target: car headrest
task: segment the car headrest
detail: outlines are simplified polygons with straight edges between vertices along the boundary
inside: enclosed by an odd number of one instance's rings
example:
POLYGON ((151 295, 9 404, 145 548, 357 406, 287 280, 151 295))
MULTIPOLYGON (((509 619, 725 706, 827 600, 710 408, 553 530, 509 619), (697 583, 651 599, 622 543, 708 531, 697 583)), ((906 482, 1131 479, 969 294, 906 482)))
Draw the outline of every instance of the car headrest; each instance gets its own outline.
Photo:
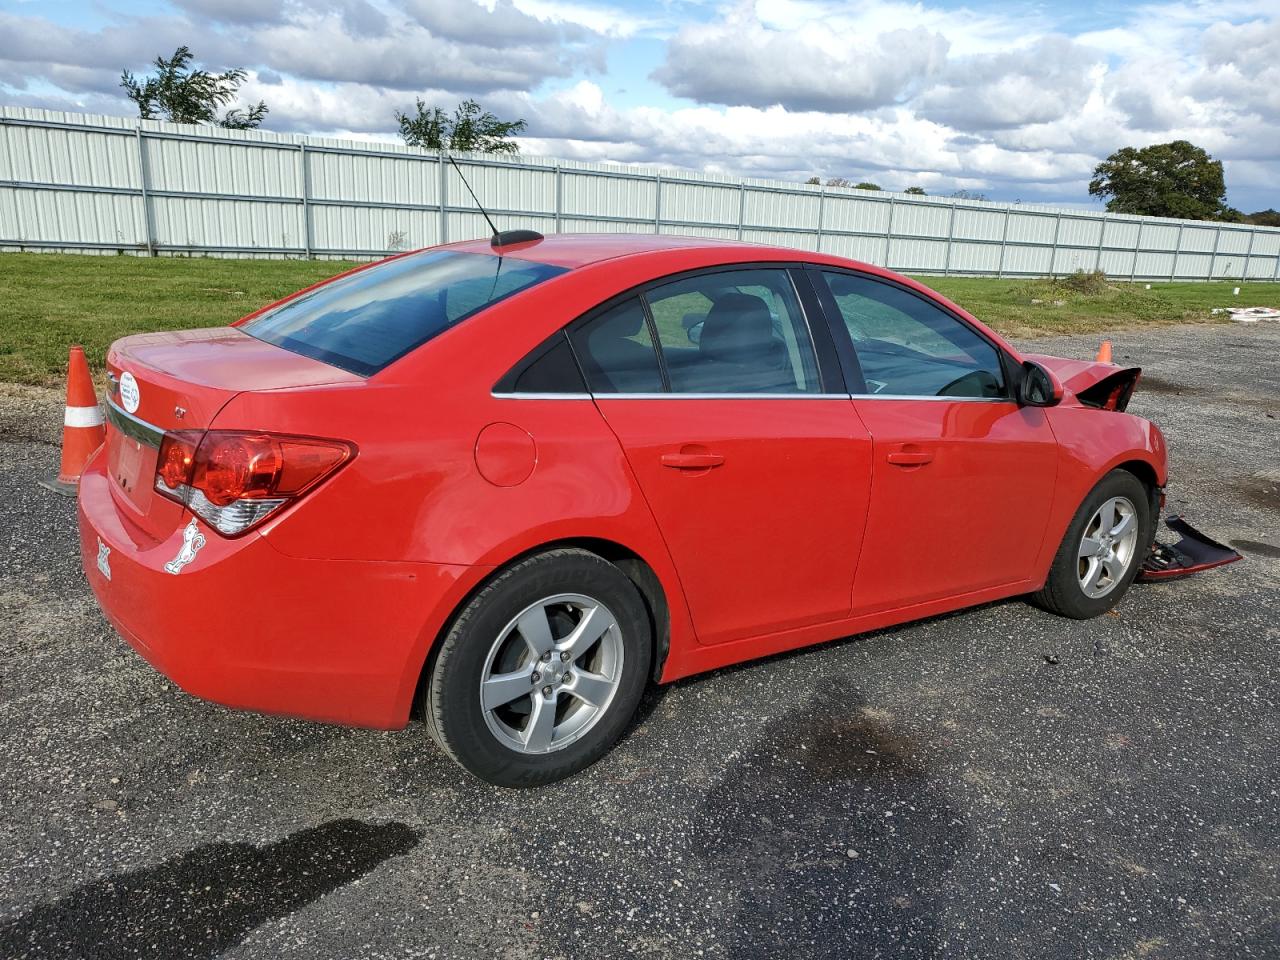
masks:
POLYGON ((638 333, 645 322, 644 313, 638 302, 632 302, 613 308, 591 325, 589 338, 592 342, 628 339, 638 333))
POLYGON ((736 292, 724 294, 717 299, 708 313, 703 325, 699 344, 702 354, 716 360, 739 362, 768 355, 772 351, 773 331, 771 316, 767 305, 760 297, 736 292))

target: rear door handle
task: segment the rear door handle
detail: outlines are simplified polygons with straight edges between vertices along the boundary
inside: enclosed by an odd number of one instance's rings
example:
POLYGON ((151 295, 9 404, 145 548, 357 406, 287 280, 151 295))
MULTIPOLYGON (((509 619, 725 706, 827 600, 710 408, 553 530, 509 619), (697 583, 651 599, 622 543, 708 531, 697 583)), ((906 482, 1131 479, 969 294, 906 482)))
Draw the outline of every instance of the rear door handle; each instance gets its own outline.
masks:
POLYGON ((889 463, 900 466, 921 466, 932 462, 934 456, 932 451, 901 449, 888 453, 887 458, 889 463))
POLYGON ((706 452, 708 453, 668 453, 661 456, 661 464, 674 469, 689 470, 705 470, 724 464, 724 455, 706 452))

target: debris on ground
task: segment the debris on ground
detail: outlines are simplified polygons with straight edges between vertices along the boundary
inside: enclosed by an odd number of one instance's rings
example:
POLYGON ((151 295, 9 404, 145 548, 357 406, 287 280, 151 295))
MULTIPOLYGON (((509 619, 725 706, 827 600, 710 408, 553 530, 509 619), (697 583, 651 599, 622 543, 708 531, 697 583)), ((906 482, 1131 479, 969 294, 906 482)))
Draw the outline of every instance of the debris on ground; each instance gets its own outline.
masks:
POLYGON ((1234 322, 1245 323, 1253 323, 1261 321, 1269 321, 1280 320, 1280 309, 1269 307, 1253 307, 1243 308, 1232 307, 1228 308, 1213 308, 1211 312, 1216 315, 1224 313, 1229 314, 1234 322))

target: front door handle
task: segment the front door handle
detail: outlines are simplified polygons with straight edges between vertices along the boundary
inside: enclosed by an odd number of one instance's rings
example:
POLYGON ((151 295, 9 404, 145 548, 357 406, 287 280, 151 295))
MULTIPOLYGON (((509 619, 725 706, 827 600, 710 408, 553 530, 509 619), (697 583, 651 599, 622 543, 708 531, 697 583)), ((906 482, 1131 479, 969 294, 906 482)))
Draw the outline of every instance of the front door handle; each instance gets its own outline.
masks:
POLYGON ((931 462, 934 458, 934 454, 930 451, 915 449, 901 449, 888 453, 887 458, 888 462, 895 465, 907 467, 916 466, 922 466, 931 462))
POLYGON ((705 470, 722 465, 725 459, 723 455, 707 452, 680 452, 663 454, 660 459, 663 466, 683 470, 705 470))

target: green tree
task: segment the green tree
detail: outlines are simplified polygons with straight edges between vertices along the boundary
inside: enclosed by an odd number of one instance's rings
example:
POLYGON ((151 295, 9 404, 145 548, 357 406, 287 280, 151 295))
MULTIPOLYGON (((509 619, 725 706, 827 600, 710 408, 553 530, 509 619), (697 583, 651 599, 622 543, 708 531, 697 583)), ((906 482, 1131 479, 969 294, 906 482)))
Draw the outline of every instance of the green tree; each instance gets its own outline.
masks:
POLYGON ((234 108, 219 116, 219 110, 235 100, 239 89, 247 78, 246 70, 237 68, 216 74, 190 67, 195 57, 186 45, 179 47, 171 58, 157 57, 154 63, 157 72, 139 81, 129 70, 122 71, 120 84, 138 107, 140 117, 144 119, 163 119, 178 123, 213 124, 232 129, 249 129, 258 127, 269 112, 265 102, 261 101, 244 109, 234 108))
POLYGON ((821 185, 821 179, 817 176, 812 176, 805 181, 805 185, 821 185))
POLYGON ((1244 217, 1245 222, 1256 225, 1276 227, 1280 227, 1280 213, 1274 209, 1269 208, 1249 214, 1244 217))
POLYGON ((1128 214, 1208 220, 1220 220, 1238 218, 1240 213, 1225 205, 1225 186, 1222 163, 1214 159, 1203 149, 1184 139, 1142 148, 1126 147, 1116 151, 1096 167, 1088 189, 1090 196, 1105 198, 1107 211, 1128 214))
POLYGON ((520 152, 518 146, 511 138, 526 129, 526 120, 503 121, 481 107, 475 99, 467 99, 458 104, 452 117, 439 107, 428 108, 422 99, 417 99, 415 114, 411 116, 400 112, 396 113, 401 135, 407 145, 437 150, 447 149, 462 152, 513 154, 520 152))
POLYGON ((908 186, 903 192, 909 195, 917 195, 922 196, 927 195, 925 190, 919 186, 908 186))
POLYGON ((863 181, 853 185, 857 189, 880 191, 882 188, 877 184, 867 181, 863 181))

